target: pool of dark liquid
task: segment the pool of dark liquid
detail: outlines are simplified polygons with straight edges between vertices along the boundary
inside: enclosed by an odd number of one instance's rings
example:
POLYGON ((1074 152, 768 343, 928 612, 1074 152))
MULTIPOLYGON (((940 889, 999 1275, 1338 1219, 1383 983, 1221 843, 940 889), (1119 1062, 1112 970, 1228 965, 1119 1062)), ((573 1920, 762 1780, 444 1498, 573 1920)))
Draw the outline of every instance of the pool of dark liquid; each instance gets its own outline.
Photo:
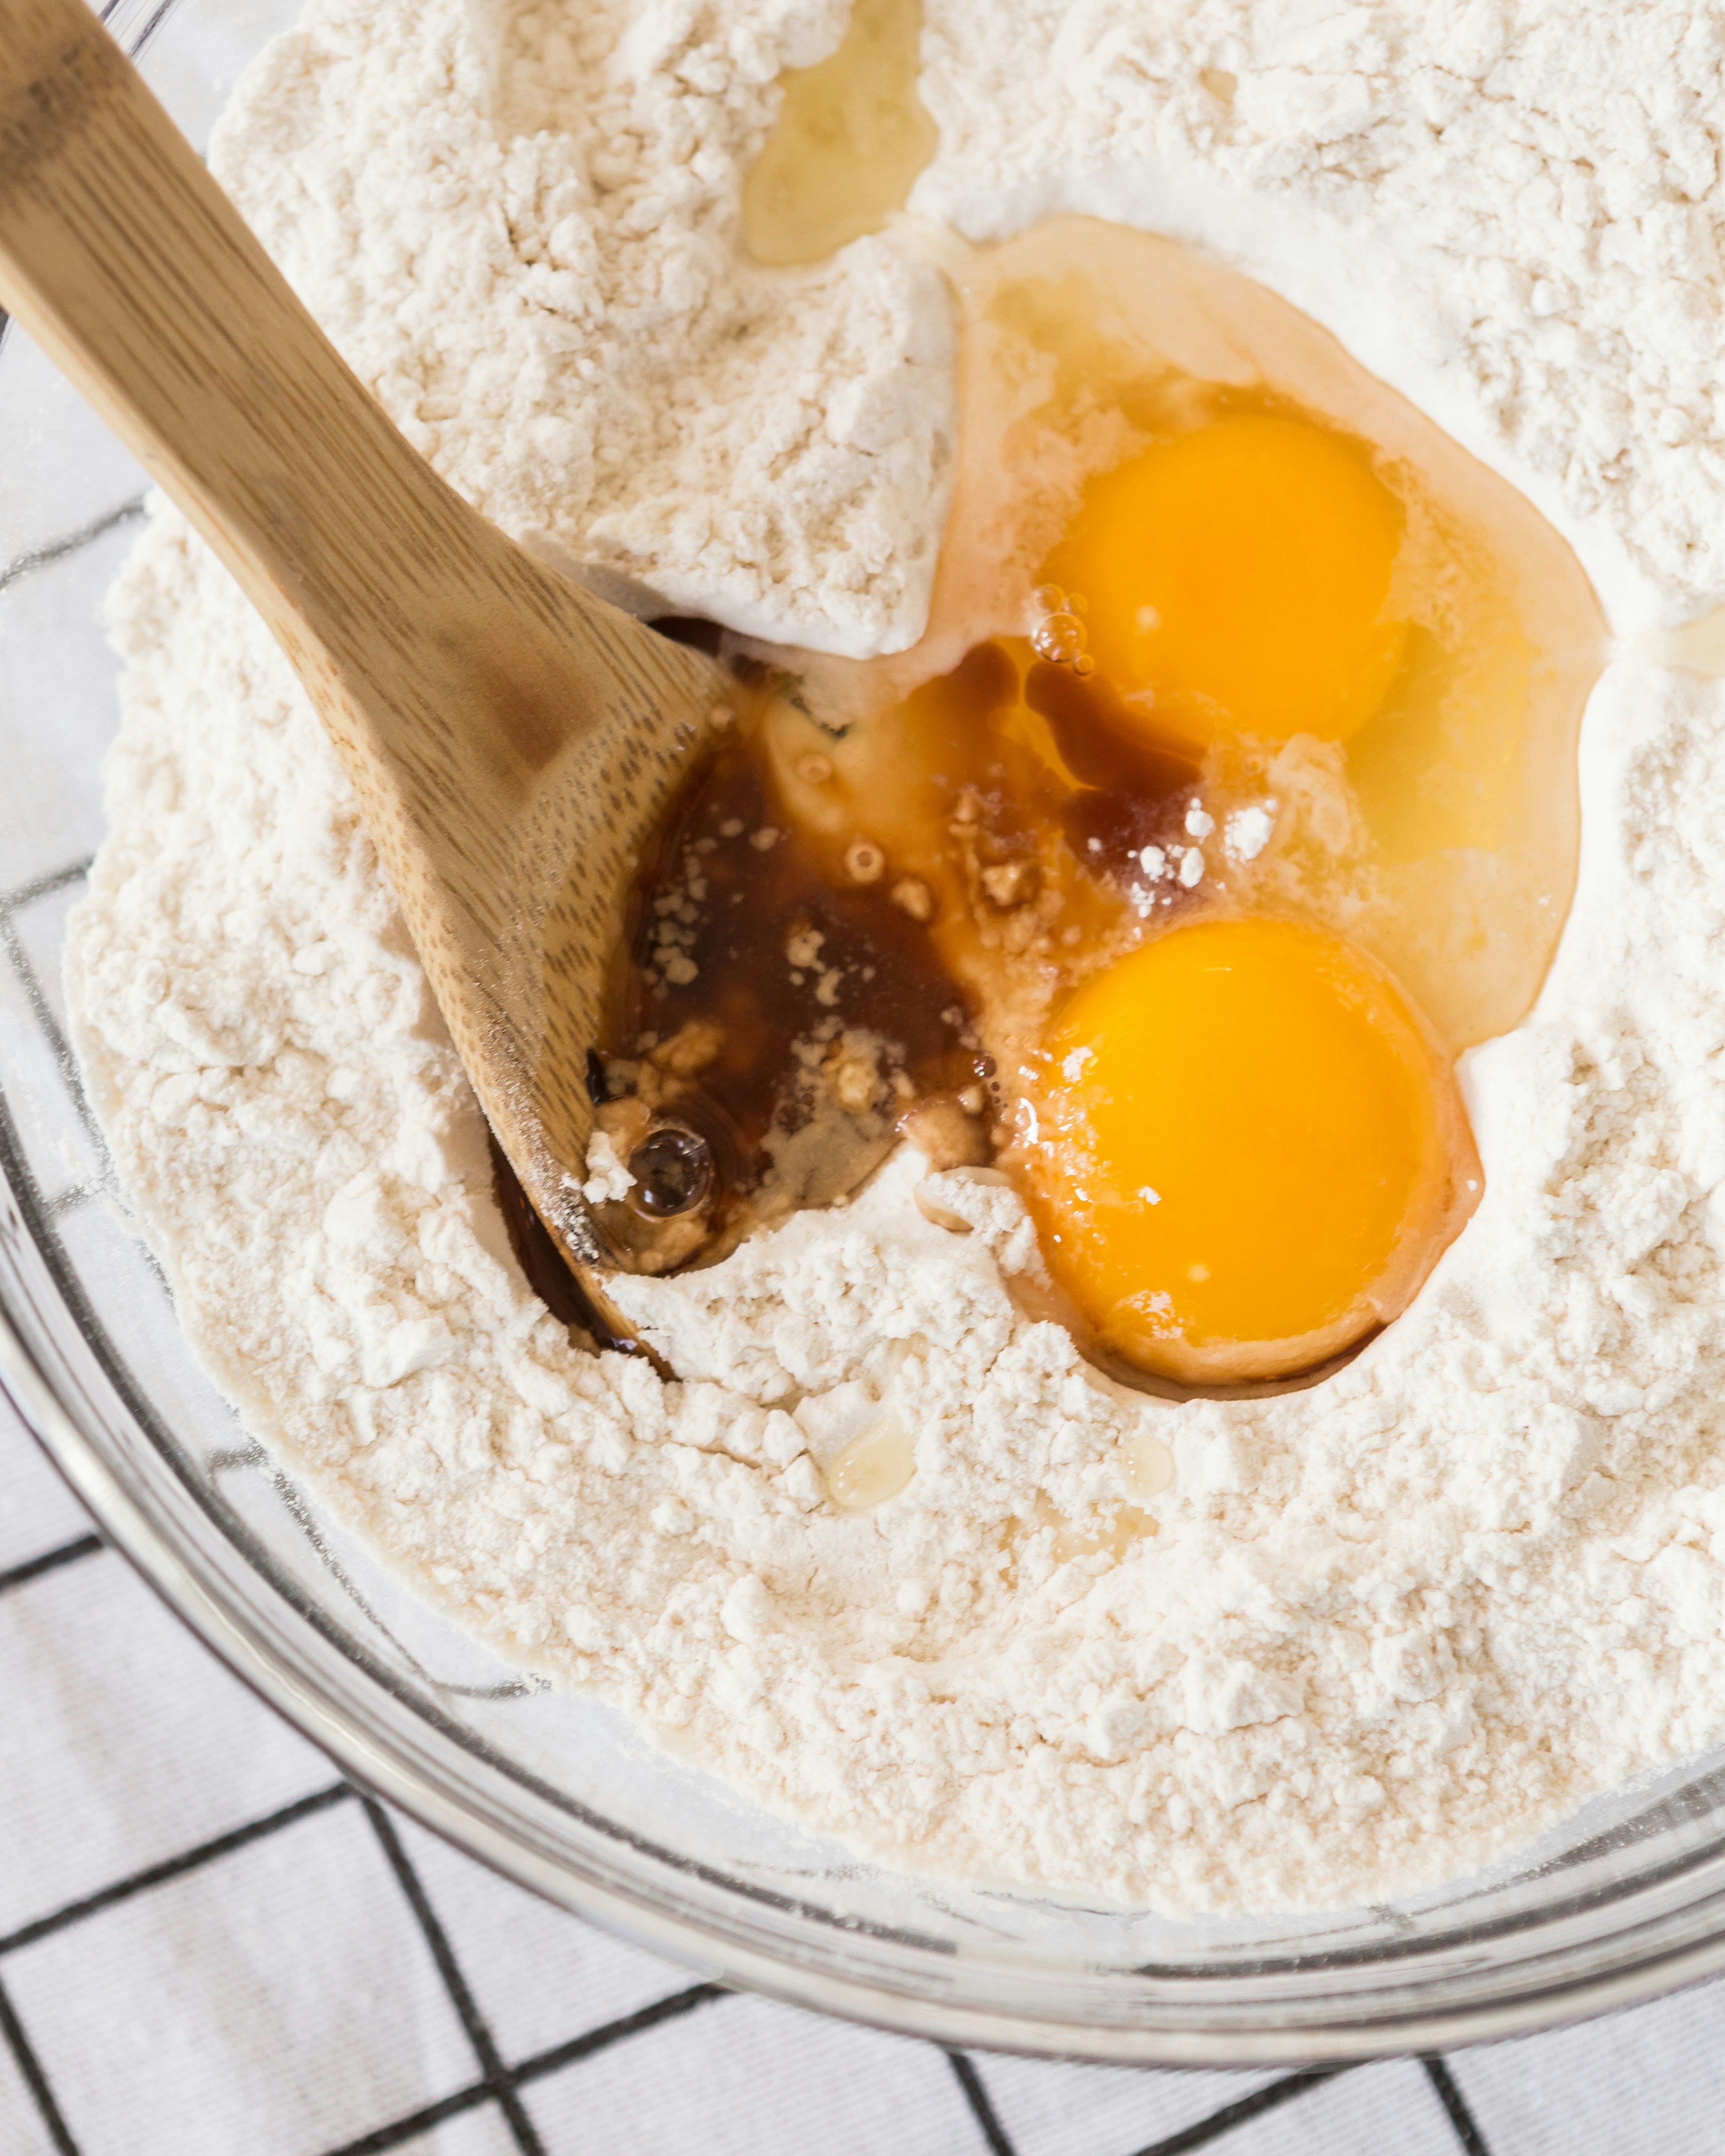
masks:
MULTIPOLYGON (((859 1031, 879 1042, 898 1091, 878 1104, 884 1134, 906 1101, 959 1096, 993 1075, 971 999, 942 961, 927 919, 904 905, 890 872, 860 878, 839 870, 833 847, 802 831, 780 798, 764 729, 747 724, 691 771, 668 818, 642 858, 606 990, 602 1030, 588 1074, 595 1105, 633 1093, 652 1054, 704 1027, 716 1049, 679 1089, 675 1116, 710 1149, 716 1186, 707 1208, 715 1249, 741 1224, 770 1168, 768 1137, 796 1128, 810 1047, 859 1031)), ((1053 826, 1087 871, 1131 890, 1143 849, 1168 839, 1202 776, 1202 755, 1188 742, 1151 737, 1101 680, 988 642, 880 721, 904 726, 926 772, 930 824, 943 822, 963 795, 984 853, 1003 862, 1034 851, 1038 829, 1053 826), (1070 779, 1029 778, 1023 750, 1006 742, 1006 715, 1022 703, 1045 719, 1070 779)), ((499 1195, 518 1255, 536 1289, 565 1322, 593 1325, 593 1306, 499 1157, 499 1195)), ((680 621, 662 625, 679 639, 714 648, 711 624, 680 621)), ((633 1201, 652 1212, 658 1184, 644 1179, 633 1201)), ((766 691, 766 671, 742 662, 746 685, 766 691)), ((674 1183, 689 1165, 666 1154, 665 1169, 674 1183)))

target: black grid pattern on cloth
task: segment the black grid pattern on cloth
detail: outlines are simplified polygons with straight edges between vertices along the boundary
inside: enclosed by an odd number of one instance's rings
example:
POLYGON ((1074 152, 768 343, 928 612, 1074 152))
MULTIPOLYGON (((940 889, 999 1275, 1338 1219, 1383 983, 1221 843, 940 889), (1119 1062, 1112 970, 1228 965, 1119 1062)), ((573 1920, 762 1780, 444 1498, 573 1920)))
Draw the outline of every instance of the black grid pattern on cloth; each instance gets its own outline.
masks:
MULTIPOLYGON (((337 1807, 360 1807, 422 1933, 475 2058, 475 2078, 449 2095, 322 2153, 322 2156, 380 2156, 459 2115, 493 2105, 523 2156, 548 2156, 545 2145, 520 2100, 520 2090, 671 2020, 722 2005, 726 1988, 706 1981, 684 1986, 629 2014, 573 2034, 557 2045, 508 2062, 501 2055, 423 1881, 384 1805, 347 1782, 340 1781, 73 1901, 0 1938, 0 2034, 33 2102, 52 2147, 62 2156, 80 2156, 54 2094, 50 2064, 39 2054, 15 2008, 5 1982, 6 1958, 28 1945, 71 1929, 101 1912, 222 1860, 311 1815, 337 1807)), ((98 1141, 69 1046, 18 930, 18 918, 31 906, 81 880, 90 864, 80 860, 0 896, 0 947, 82 1118, 98 1141)), ((1221 2142, 1234 2130, 1327 2084, 1348 2067, 1322 2067, 1290 2072, 1136 2152, 1137 2156, 1177 2156, 1221 2142)), ((0 594, 142 514, 141 499, 131 499, 82 527, 0 567, 0 594)), ((977 2148, 993 2156, 1018 2156, 990 2094, 985 2064, 959 2051, 946 2055, 977 2130, 977 2148)), ((34 1581, 105 1553, 102 1536, 92 1532, 45 1549, 0 1573, 0 1594, 28 1593, 34 1581)), ((1464 2156, 1491 2156, 1486 2142, 1444 2059, 1421 2061, 1464 2156)), ((93 1183, 36 1199, 49 1212, 63 1213, 94 1194, 93 1183)))

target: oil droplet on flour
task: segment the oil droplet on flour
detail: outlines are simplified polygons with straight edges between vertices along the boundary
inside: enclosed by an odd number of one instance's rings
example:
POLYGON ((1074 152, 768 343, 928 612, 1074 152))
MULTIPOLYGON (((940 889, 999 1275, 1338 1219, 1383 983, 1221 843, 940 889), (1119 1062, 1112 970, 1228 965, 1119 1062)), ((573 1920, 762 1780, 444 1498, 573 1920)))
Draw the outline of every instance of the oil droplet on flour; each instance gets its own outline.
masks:
POLYGON ((1661 667, 1680 669, 1711 679, 1725 678, 1725 608, 1674 629, 1651 632, 1636 639, 1632 648, 1635 654, 1661 667))
POLYGON ((1101 1554, 1118 1563, 1137 1545, 1159 1532, 1157 1520, 1135 1506, 1122 1506, 1111 1527, 1100 1533, 1081 1533, 1063 1519, 1056 1519, 1050 1553, 1056 1566, 1101 1554))
POLYGON ((854 1438, 832 1464, 826 1478, 831 1499, 843 1510, 855 1512, 869 1511, 896 1495, 908 1484, 915 1471, 915 1440, 896 1413, 890 1411, 854 1438))
POLYGON ((1172 1452, 1158 1436, 1145 1430, 1130 1432, 1120 1440, 1122 1479, 1130 1496, 1140 1506, 1146 1504, 1170 1487, 1175 1478, 1175 1466, 1172 1452))
POLYGON ((837 51, 815 66, 784 72, 780 116, 744 183, 743 207, 745 242, 756 260, 775 267, 816 262, 855 239, 879 230, 893 212, 902 208, 916 177, 935 153, 937 131, 916 93, 922 16, 921 0, 855 0, 849 25, 837 51))

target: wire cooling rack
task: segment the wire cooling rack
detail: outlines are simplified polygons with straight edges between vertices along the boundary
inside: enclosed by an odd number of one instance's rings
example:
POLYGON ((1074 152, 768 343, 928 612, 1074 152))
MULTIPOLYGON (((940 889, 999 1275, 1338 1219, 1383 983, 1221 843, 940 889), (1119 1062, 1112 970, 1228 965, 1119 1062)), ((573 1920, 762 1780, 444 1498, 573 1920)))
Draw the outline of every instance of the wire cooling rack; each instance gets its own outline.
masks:
MULTIPOLYGON (((1594 2025, 1470 2054, 1269 2075, 1138 2073, 974 2057, 827 2022, 687 1978, 498 1881, 343 1779, 178 1628, 90 1527, 10 1414, 0 1410, 0 2156, 369 2156, 398 2148, 437 2156, 683 2152, 992 2152, 993 2156, 1163 2156, 1222 2144, 1231 2156, 1691 2156, 1725 2148, 1725 1990, 1712 1988, 1594 2025)), ((0 896, 0 1003, 28 1020, 98 1149, 56 1009, 51 956, 88 861, 74 859, 0 896)), ((92 607, 113 566, 100 542, 142 514, 135 499, 0 567, 0 660, 7 657, 9 613, 56 578, 84 578, 92 607)), ((62 1216, 99 1194, 100 1176, 77 1173, 39 1202, 62 1216)))

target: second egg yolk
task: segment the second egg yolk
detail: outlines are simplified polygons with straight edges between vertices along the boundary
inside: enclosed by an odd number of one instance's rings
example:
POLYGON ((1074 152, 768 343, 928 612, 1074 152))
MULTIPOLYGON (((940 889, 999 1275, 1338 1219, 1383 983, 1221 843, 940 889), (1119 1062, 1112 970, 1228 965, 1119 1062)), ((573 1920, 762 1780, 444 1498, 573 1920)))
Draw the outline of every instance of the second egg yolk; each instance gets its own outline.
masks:
POLYGON ((1028 1150, 1025 1181, 1050 1268, 1107 1348, 1143 1370, 1186 1383, 1225 1383, 1290 1375, 1318 1365, 1397 1314, 1412 1297, 1470 1204, 1465 1177, 1478 1173, 1454 1084, 1389 978, 1360 951, 1328 932, 1280 919, 1212 919, 1168 932, 1080 987, 1047 1039, 1039 1129, 1028 1150))
POLYGON ((1241 735, 1279 741, 1302 732, 1341 739, 1361 726, 1381 704, 1401 663, 1407 626, 1388 614, 1391 578, 1402 531, 1401 510, 1361 451, 1318 426, 1271 413, 1231 416, 1159 443, 1087 485, 1079 512, 1044 574, 1086 603, 1089 649, 1101 673, 1126 696, 1151 694, 1186 733, 1209 740, 1241 735))

